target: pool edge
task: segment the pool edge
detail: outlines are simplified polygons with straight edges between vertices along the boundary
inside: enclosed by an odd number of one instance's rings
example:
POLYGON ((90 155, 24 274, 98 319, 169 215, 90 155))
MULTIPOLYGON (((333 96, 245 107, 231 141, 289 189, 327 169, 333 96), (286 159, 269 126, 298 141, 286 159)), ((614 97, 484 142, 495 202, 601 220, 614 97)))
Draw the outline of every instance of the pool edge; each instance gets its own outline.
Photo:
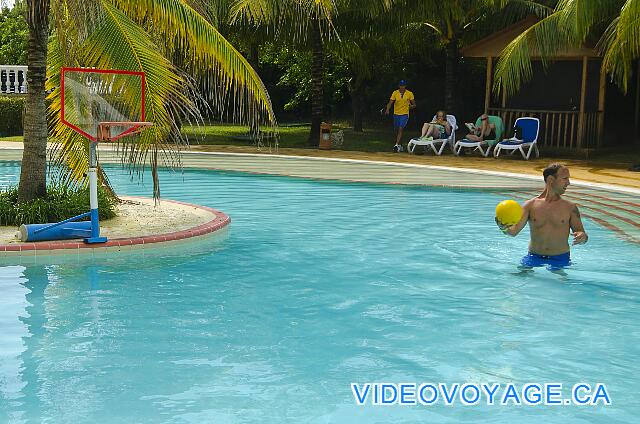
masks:
POLYGON ((74 240, 49 241, 24 243, 0 244, 0 257, 8 258, 13 257, 24 257, 47 256, 77 254, 91 254, 97 252, 120 252, 130 250, 142 250, 146 248, 158 248, 211 235, 220 231, 230 224, 231 218, 223 212, 205 206, 167 199, 163 201, 192 207, 212 213, 213 218, 207 222, 184 230, 153 235, 124 237, 111 239, 104 243, 94 244, 87 244, 82 241, 74 240))

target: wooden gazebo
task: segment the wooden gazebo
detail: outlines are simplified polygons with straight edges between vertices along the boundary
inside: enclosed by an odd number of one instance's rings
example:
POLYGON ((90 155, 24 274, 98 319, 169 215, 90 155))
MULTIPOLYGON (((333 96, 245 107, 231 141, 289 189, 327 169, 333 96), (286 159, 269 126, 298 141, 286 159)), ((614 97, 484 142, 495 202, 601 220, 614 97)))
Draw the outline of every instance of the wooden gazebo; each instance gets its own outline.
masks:
MULTIPOLYGON (((555 61, 582 61, 581 83, 579 97, 579 104, 569 110, 545 110, 534 108, 508 108, 508 100, 504 92, 500 95, 499 104, 492 104, 492 82, 494 60, 499 57, 503 49, 513 40, 532 25, 538 21, 538 17, 530 16, 502 30, 463 48, 461 52, 464 57, 486 58, 487 63, 486 74, 486 88, 484 104, 485 113, 502 116, 506 128, 510 129, 517 118, 523 116, 539 117, 541 123, 539 143, 548 147, 571 148, 595 147, 601 145, 604 126, 604 120, 606 85, 606 74, 600 70, 599 77, 597 100, 597 108, 588 109, 586 101, 589 61, 601 61, 600 57, 593 48, 585 47, 571 49, 557 54, 550 60, 555 61)), ((531 59, 539 61, 540 57, 533 53, 531 59)))

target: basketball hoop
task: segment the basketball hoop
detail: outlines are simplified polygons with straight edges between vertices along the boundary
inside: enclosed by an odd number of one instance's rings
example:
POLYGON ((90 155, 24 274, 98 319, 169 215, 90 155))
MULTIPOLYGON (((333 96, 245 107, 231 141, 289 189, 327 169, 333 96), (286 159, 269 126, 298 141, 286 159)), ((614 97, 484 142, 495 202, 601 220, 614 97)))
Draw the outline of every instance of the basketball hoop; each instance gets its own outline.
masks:
POLYGON ((145 120, 145 76, 143 72, 81 68, 61 68, 61 110, 60 119, 62 123, 89 140, 89 166, 87 174, 89 179, 90 211, 57 223, 40 225, 32 224, 20 228, 24 241, 56 240, 74 238, 84 238, 85 243, 102 243, 107 241, 107 237, 101 237, 98 213, 97 174, 97 143, 102 142, 112 142, 124 137, 135 135, 154 124, 145 120), (90 223, 77 221, 90 217, 90 223))

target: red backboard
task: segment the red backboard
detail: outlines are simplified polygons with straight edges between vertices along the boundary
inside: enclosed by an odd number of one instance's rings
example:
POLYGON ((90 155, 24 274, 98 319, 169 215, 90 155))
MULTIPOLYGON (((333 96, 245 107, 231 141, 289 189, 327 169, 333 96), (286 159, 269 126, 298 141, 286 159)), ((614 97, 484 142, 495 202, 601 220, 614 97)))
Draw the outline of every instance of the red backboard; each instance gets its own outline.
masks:
POLYGON ((62 68, 61 75, 61 122, 92 141, 98 141, 98 130, 100 123, 108 122, 108 134, 101 133, 101 139, 113 141, 136 132, 141 127, 145 120, 145 76, 143 72, 81 68, 62 68))

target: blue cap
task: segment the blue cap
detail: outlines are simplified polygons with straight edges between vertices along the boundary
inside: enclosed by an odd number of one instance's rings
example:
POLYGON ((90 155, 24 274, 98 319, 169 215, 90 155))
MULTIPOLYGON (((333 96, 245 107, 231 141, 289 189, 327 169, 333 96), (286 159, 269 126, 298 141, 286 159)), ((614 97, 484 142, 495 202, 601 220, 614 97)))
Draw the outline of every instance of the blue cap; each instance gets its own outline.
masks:
POLYGON ((401 86, 406 86, 406 81, 404 80, 400 80, 398 85, 401 86))

